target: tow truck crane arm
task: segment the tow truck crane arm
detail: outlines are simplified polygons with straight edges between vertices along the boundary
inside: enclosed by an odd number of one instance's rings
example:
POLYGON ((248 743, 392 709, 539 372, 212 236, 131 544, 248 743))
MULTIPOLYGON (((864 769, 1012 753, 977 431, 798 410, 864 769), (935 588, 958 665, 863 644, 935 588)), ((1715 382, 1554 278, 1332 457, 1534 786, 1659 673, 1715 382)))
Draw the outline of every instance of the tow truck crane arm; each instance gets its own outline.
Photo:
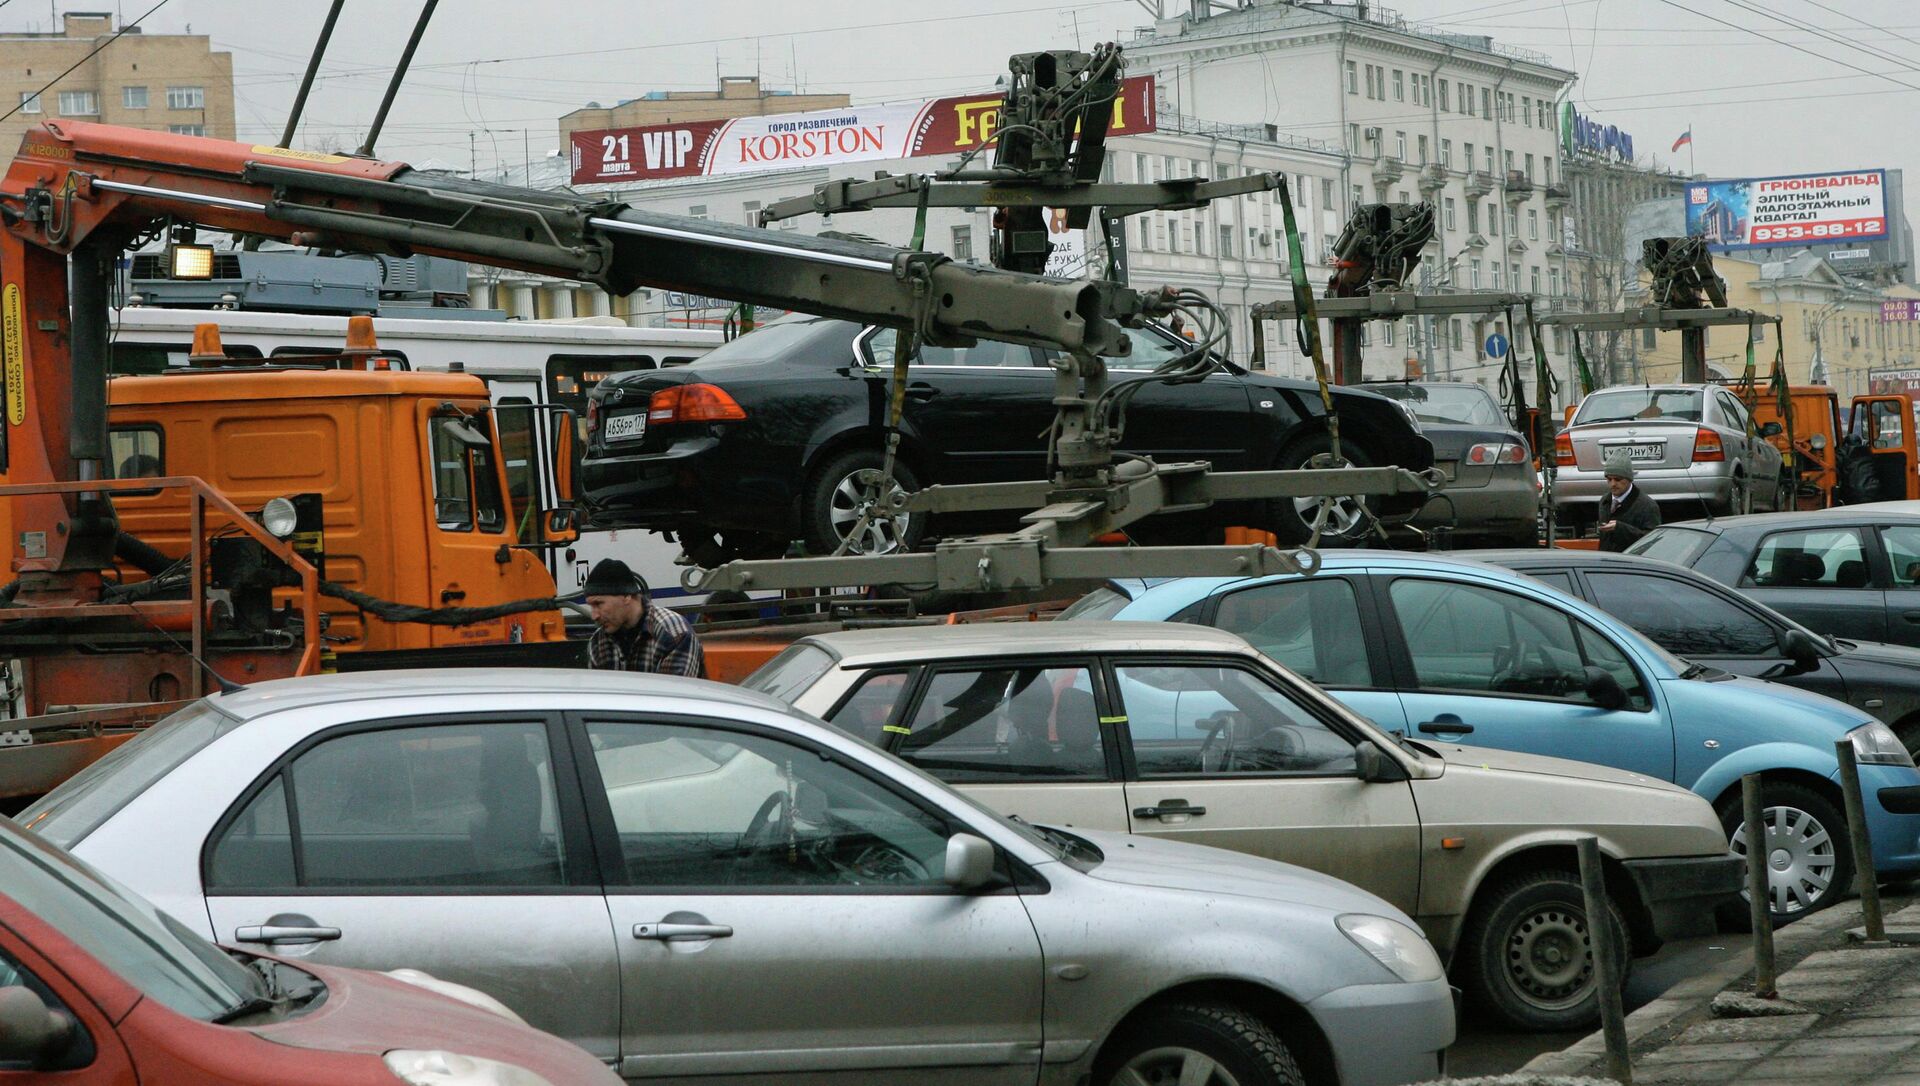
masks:
MULTIPOLYGON (((63 120, 29 129, 0 186, 0 332, 4 333, 8 440, 0 466, 16 484, 106 479, 106 402, 109 287, 120 252, 173 223, 278 238, 300 245, 403 254, 421 252, 590 282, 621 295, 643 286, 682 290, 913 331, 932 345, 963 345, 985 338, 1049 347, 1080 355, 1123 355, 1129 345, 1121 327, 1155 311, 1150 299, 1112 283, 1059 280, 955 263, 944 256, 843 240, 796 236, 658 214, 576 194, 535 192, 419 172, 408 165, 63 120)), ((14 527, 28 529, 18 568, 25 575, 96 571, 109 566, 118 525, 103 491, 17 498, 14 527)))

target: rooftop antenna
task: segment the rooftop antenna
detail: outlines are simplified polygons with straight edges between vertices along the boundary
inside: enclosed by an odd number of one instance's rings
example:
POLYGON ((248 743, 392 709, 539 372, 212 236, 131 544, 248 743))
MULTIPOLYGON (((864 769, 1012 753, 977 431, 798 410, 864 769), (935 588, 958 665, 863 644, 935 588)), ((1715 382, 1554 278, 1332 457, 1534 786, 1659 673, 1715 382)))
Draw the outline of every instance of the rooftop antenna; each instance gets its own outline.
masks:
POLYGON ((419 43, 437 5, 438 0, 426 0, 411 36, 397 64, 385 95, 365 140, 355 153, 361 156, 372 158, 377 139, 380 133, 419 43))

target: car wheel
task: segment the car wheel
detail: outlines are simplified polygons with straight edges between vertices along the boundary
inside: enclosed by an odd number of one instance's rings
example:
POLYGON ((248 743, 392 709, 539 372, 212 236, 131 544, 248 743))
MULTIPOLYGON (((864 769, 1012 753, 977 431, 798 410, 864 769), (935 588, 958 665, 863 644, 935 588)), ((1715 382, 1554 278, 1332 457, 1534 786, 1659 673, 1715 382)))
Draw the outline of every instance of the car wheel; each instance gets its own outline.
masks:
MULTIPOLYGON (((877 509, 860 528, 862 514, 878 495, 878 473, 885 459, 879 450, 851 449, 832 457, 811 475, 803 501, 802 521, 804 542, 813 555, 831 555, 837 551, 850 532, 860 531, 848 553, 867 555, 897 553, 913 549, 925 533, 926 514, 884 515, 877 509)), ((896 457, 893 469, 893 491, 911 492, 920 488, 918 477, 904 461, 896 457)))
POLYGON ((698 528, 685 528, 674 531, 685 555, 698 566, 710 569, 737 559, 771 559, 783 556, 787 547, 786 542, 773 533, 739 532, 721 532, 698 528))
MULTIPOLYGON (((1770 781, 1762 784, 1762 803, 1768 849, 1769 911, 1776 926, 1829 906, 1849 889, 1855 876, 1844 816, 1831 800, 1804 785, 1770 781)), ((1737 792, 1719 812, 1734 856, 1746 857, 1747 839, 1737 792)))
MULTIPOLYGON (((1598 1020, 1597 978, 1581 884, 1577 874, 1562 869, 1530 872, 1496 886, 1483 898, 1463 935, 1458 961, 1465 975, 1460 978, 1479 1006, 1512 1028, 1536 1033, 1588 1028, 1598 1020)), ((1609 908, 1622 977, 1627 965, 1627 930, 1618 908, 1609 908)))
MULTIPOLYGON (((1282 546, 1297 546, 1307 543, 1313 534, 1314 521, 1319 517, 1323 498, 1299 498, 1268 501, 1268 528, 1282 546)), ((1328 507, 1320 542, 1326 546, 1360 546, 1369 538, 1370 516, 1366 514, 1365 499, 1357 496, 1336 497, 1328 507)), ((1331 453, 1331 440, 1324 432, 1294 442, 1280 455, 1277 466, 1285 470, 1312 468, 1315 459, 1331 453)), ((1350 466, 1371 466, 1371 460, 1349 440, 1343 440, 1342 453, 1350 466)))
POLYGON ((1751 489, 1743 478, 1736 477, 1731 484, 1726 509, 1722 515, 1735 516, 1750 514, 1752 510, 1752 494, 1751 489))
POLYGON ((1124 1030, 1097 1062, 1093 1081, 1101 1086, 1301 1086, 1306 1082, 1294 1057, 1278 1034, 1254 1016, 1230 1006, 1207 1003, 1178 1003, 1150 1011, 1124 1030))
POLYGON ((1777 512, 1788 511, 1794 504, 1794 489, 1790 480, 1783 476, 1777 485, 1773 510, 1777 512))

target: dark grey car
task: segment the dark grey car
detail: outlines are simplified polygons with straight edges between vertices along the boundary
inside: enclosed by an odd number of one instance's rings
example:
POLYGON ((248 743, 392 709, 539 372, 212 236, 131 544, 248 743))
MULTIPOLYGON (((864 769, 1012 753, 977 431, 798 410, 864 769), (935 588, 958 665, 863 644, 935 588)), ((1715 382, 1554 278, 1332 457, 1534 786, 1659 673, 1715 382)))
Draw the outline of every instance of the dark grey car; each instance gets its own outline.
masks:
POLYGON ((1920 647, 1920 514, 1881 508, 1862 507, 1681 522, 1655 529, 1629 549, 1631 553, 1678 563, 1735 589, 1826 636, 1920 647))
POLYGON ((1480 385, 1468 382, 1378 381, 1358 386, 1399 401, 1415 415, 1434 450, 1434 465, 1448 478, 1447 486, 1424 506, 1411 525, 1422 530, 1445 529, 1457 541, 1501 545, 1532 545, 1535 541, 1541 501, 1529 443, 1511 424, 1490 392, 1480 385))
POLYGON ((1533 549, 1480 551, 1472 557, 1521 572, 1604 609, 1674 654, 1727 671, 1809 690, 1860 707, 1892 727, 1909 751, 1920 751, 1920 649, 1884 643, 1825 637, 1759 602, 1693 570, 1642 556, 1591 551, 1533 549))

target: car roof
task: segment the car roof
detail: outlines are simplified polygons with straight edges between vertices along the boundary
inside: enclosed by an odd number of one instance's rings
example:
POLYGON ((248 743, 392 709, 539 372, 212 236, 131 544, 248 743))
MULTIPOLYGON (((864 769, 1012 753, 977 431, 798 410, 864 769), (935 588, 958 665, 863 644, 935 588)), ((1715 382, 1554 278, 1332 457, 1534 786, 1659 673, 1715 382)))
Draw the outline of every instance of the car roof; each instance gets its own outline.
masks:
MULTIPOLYGON (((1316 550, 1321 562, 1318 572, 1333 572, 1364 569, 1389 570, 1393 569, 1446 571, 1510 577, 1514 571, 1504 566, 1461 556, 1455 553, 1444 553, 1345 548, 1316 550)), ((1117 578, 1109 581, 1107 585, 1136 600, 1143 592, 1177 581, 1210 585, 1209 592, 1231 585, 1252 583, 1268 579, 1272 573, 1236 577, 1191 577, 1117 578)))
POLYGON ((276 712, 322 704, 378 699, 498 694, 650 696, 697 700, 790 713, 790 707, 772 698, 735 686, 702 680, 645 673, 573 669, 508 667, 496 668, 402 670, 320 675, 267 681, 211 696, 208 703, 233 717, 249 719, 276 712))
POLYGON ((1681 571, 1685 569, 1673 563, 1638 555, 1583 549, 1553 548, 1505 548, 1474 551, 1476 560, 1512 568, 1541 565, 1584 566, 1622 565, 1669 571, 1681 571))
POLYGON ((1920 502, 1901 501, 1836 507, 1826 509, 1755 514, 1742 516, 1672 522, 1669 526, 1713 533, 1771 531, 1786 528, 1874 524, 1920 516, 1920 502), (1895 505, 1915 508, 1886 508, 1895 505))
POLYGON ((874 628, 814 635, 803 639, 836 655, 844 666, 862 666, 880 663, 906 663, 934 659, 1051 653, 1132 651, 1249 652, 1248 643, 1236 634, 1192 624, 1136 621, 1056 622, 973 623, 952 625, 874 628))

